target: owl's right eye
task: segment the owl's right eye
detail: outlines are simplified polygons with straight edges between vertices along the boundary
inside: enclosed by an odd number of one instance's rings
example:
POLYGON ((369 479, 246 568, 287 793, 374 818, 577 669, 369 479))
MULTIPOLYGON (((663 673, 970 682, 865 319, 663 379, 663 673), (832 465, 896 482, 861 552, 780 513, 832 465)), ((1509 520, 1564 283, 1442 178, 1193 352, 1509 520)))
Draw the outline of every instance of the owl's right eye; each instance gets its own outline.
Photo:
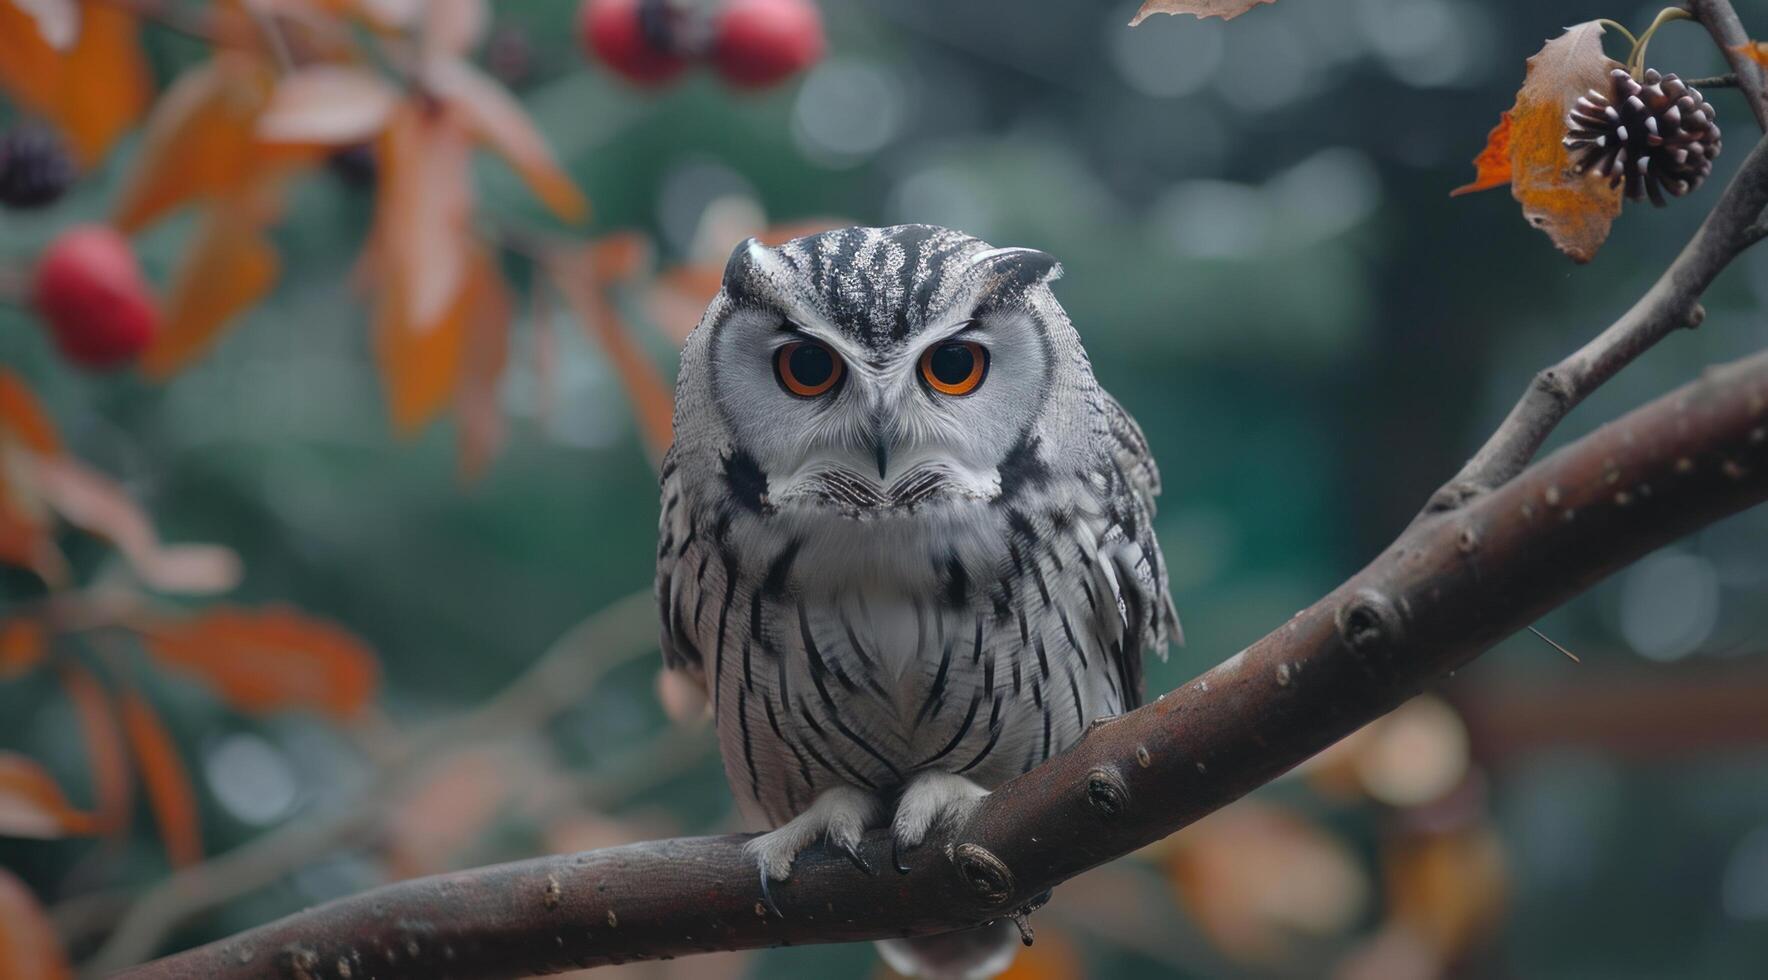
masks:
POLYGON ((823 394, 835 387, 842 377, 844 369, 843 363, 836 353, 825 345, 814 341, 799 341, 786 344, 776 352, 774 360, 775 373, 782 387, 788 392, 798 397, 809 398, 823 394))

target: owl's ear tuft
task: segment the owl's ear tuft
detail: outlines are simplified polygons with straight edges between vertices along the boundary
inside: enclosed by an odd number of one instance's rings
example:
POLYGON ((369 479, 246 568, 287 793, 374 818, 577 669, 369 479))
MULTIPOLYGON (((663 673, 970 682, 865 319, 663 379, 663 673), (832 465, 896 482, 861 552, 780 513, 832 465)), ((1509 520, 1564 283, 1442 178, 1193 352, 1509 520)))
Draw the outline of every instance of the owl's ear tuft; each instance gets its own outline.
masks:
POLYGON ((977 254, 970 261, 981 282, 981 309, 1001 309, 1019 304, 1031 289, 1059 278, 1062 274, 1061 264, 1048 253, 1031 248, 1010 247, 990 249, 977 254))
POLYGON ((776 254, 753 236, 737 244, 730 255, 723 276, 722 284, 725 292, 734 300, 745 301, 754 299, 759 289, 765 285, 770 278, 777 275, 780 262, 776 254))

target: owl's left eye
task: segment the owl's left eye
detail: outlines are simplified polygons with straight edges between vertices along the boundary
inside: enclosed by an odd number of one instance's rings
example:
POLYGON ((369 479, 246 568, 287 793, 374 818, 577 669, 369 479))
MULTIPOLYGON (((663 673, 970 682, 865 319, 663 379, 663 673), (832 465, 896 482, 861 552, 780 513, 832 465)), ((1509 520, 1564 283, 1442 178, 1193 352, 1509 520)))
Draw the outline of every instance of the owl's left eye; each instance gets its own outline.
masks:
POLYGON ((786 344, 777 351, 774 359, 775 373, 782 387, 795 396, 806 398, 818 396, 834 388, 843 375, 843 363, 837 354, 825 345, 814 341, 801 341, 786 344))
POLYGON ((928 349, 920 359, 920 372, 923 379, 931 388, 943 394, 954 396, 966 395, 980 386, 987 372, 988 364, 988 350, 979 343, 968 341, 949 341, 928 349))

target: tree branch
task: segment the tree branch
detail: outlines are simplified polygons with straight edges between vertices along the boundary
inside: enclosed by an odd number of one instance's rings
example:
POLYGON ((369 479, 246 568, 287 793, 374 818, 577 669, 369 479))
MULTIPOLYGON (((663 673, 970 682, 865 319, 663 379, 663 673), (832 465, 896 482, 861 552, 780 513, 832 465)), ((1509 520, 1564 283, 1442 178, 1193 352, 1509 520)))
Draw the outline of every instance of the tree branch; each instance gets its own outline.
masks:
POLYGON ((1768 202, 1768 141, 1759 140, 1692 239, 1652 287, 1629 310, 1596 337, 1562 361, 1537 373, 1499 428, 1451 480, 1433 494, 1421 516, 1453 510, 1509 480, 1526 467, 1555 428, 1573 408, 1632 361, 1677 329, 1697 326, 1704 315, 1698 300, 1711 283, 1737 256, 1762 236, 1755 226, 1768 202))
POLYGON ((1729 0, 1688 0, 1689 9, 1706 28, 1730 65, 1760 127, 1768 133, 1768 73, 1742 50, 1751 41, 1729 0))
MULTIPOLYGON (((1768 353, 1721 368, 1578 441, 1455 512, 1416 522, 1364 570, 1268 636, 1195 680, 1128 715, 1095 724, 1078 745, 984 797, 968 824, 909 854, 911 873, 870 876, 818 848, 803 855, 791 881, 773 889, 782 915, 772 915, 761 901, 754 866, 738 836, 668 840, 521 862, 405 882, 337 901, 128 972, 134 980, 254 977, 508 977, 716 950, 933 933, 1015 914, 1059 882, 1174 832, 1252 790, 1388 710, 1618 568, 1704 525, 1768 499, 1768 353)), ((874 832, 863 845, 874 867, 890 869, 888 832, 874 832)))

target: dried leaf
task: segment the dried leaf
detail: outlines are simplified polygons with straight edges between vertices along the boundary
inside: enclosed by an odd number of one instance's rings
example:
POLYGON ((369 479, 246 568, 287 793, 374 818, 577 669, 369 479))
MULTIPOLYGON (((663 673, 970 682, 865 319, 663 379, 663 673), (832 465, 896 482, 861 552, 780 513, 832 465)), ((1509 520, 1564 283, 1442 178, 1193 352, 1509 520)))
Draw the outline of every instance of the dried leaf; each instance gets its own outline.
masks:
MULTIPOLYGON (((1607 91, 1609 72, 1620 65, 1602 52, 1602 24, 1594 21, 1577 24, 1549 42, 1527 62, 1526 78, 1508 115, 1508 129, 1501 123, 1494 136, 1508 136, 1509 166, 1513 197, 1520 203, 1526 221, 1545 232, 1560 250, 1579 263, 1590 261, 1601 246, 1622 206, 1622 190, 1593 168, 1579 173, 1563 141, 1567 131, 1566 116, 1578 97, 1588 90, 1607 91)), ((1471 186, 1484 184, 1484 171, 1471 186)))
POLYGON ((237 584, 240 574, 240 560, 228 549, 217 546, 188 545, 176 547, 163 547, 148 517, 115 480, 74 460, 66 457, 41 461, 36 476, 45 501, 69 523, 109 541, 129 561, 131 568, 146 586, 166 593, 205 594, 227 591, 237 584))
POLYGON ((1275 2, 1275 0, 1145 0, 1128 26, 1137 26, 1150 16, 1157 14, 1191 15, 1201 19, 1216 17, 1227 20, 1245 13, 1258 5, 1275 2))
POLYGON ((1450 196, 1458 196, 1509 184, 1512 178, 1511 153, 1511 113, 1507 111, 1501 114, 1499 121, 1488 134, 1487 143, 1473 161, 1476 171, 1475 180, 1450 191, 1450 196))
POLYGON ((98 830, 103 833, 120 834, 128 829, 132 788, 126 743, 111 698, 95 675, 76 661, 66 660, 61 663, 58 675, 63 688, 74 708, 85 745, 91 773, 98 830))
POLYGON ((368 68, 342 65, 314 65, 297 70, 278 81, 261 116, 257 118, 257 136, 268 142, 318 145, 328 147, 352 145, 370 140, 380 133, 397 104, 398 93, 383 77, 368 68))
POLYGON ((477 307, 467 322, 465 345, 465 362, 457 398, 460 470, 463 479, 470 481, 481 477, 502 446, 506 433, 505 419, 498 399, 499 386, 508 358, 508 340, 512 310, 510 297, 489 257, 480 253, 474 272, 479 284, 474 293, 477 307))
POLYGON ((134 231, 192 199, 235 193, 263 170, 256 139, 256 120, 268 99, 274 75, 259 61, 239 54, 222 53, 182 74, 161 97, 147 123, 142 145, 116 207, 112 221, 124 231, 134 231))
POLYGON ((0 867, 0 977, 36 980, 72 980, 74 975, 56 929, 38 901, 21 880, 9 871, 0 867))
POLYGON ((572 180, 561 170, 544 138, 520 104, 499 83, 465 61, 453 60, 439 65, 432 77, 436 93, 452 102, 476 137, 490 146, 513 167, 539 199, 559 218, 573 223, 585 219, 588 204, 572 180))
POLYGON ((49 456, 59 454, 62 445, 53 423, 19 375, 9 369, 0 366, 0 434, 9 433, 21 441, 25 447, 38 454, 49 456))
POLYGON ((471 238, 469 223, 471 208, 469 157, 465 133, 454 112, 408 103, 398 108, 380 142, 380 201, 376 216, 377 258, 400 307, 400 319, 419 333, 433 329, 462 295, 471 238))
POLYGON ((258 215, 237 194, 210 207, 199 235, 186 253, 166 300, 163 327, 139 362, 142 370, 150 379, 165 380, 206 353, 231 319, 267 294, 276 281, 280 265, 278 253, 262 233, 258 215))
POLYGON ((0 2, 0 84, 24 107, 50 119, 66 137, 78 163, 85 169, 97 163, 117 138, 127 131, 148 107, 152 97, 151 74, 138 45, 137 18, 121 5, 94 3, 81 4, 78 35, 70 49, 58 51, 44 40, 33 17, 11 2, 0 2))
POLYGON ((337 626, 286 607, 273 606, 258 610, 229 607, 214 608, 189 619, 154 623, 144 635, 149 651, 160 663, 198 675, 231 706, 250 715, 304 707, 344 720, 355 717, 374 699, 380 671, 374 654, 361 640, 337 626))
POLYGON ((68 564, 52 537, 53 517, 41 494, 38 472, 45 457, 24 448, 23 444, 0 431, 0 562, 31 570, 53 588, 65 587, 70 574, 68 564))
POLYGON ((49 646, 42 621, 32 618, 13 618, 0 621, 0 680, 18 676, 38 665, 47 657, 49 646))
POLYGON ((638 263, 643 239, 630 236, 612 236, 575 252, 559 254, 547 260, 547 272, 589 336, 603 348, 626 389, 645 440, 654 454, 661 455, 672 442, 673 399, 670 387, 654 363, 634 341, 629 328, 615 305, 608 299, 606 288, 620 274, 632 274, 638 263))
POLYGON ((78 38, 80 23, 80 10, 76 0, 11 0, 14 4, 35 20, 38 32, 44 42, 53 49, 64 52, 71 48, 78 38))
POLYGON ((169 859, 175 867, 184 867, 201 861, 203 851, 199 813, 193 787, 174 741, 156 711, 134 691, 124 691, 120 697, 121 718, 169 859))
POLYGON ((1502 921, 1509 884, 1502 844, 1495 831, 1479 822, 1445 832, 1400 836, 1383 847, 1384 883, 1392 919, 1428 941, 1440 954, 1451 960, 1477 941, 1488 936, 1502 921))
POLYGON ((1242 801, 1194 825, 1176 838, 1167 861, 1168 873, 1190 916, 1220 950, 1240 961, 1274 966, 1295 956, 1303 940, 1340 935, 1355 925, 1372 890, 1363 872, 1343 842, 1286 810, 1256 801, 1242 801))
POLYGON ((387 818, 388 857, 394 877, 406 878, 448 870, 454 866, 454 859, 492 825, 517 788, 517 779, 525 765, 524 757, 510 745, 468 747, 437 760, 391 808, 387 818))
POLYGON ((423 56, 428 63, 436 65, 463 57, 478 44, 490 19, 485 0, 430 0, 425 6, 422 43, 423 56))
POLYGON ((0 836, 52 839, 90 834, 95 831, 96 822, 92 814, 83 812, 72 806, 52 776, 32 759, 16 753, 0 750, 0 836))

